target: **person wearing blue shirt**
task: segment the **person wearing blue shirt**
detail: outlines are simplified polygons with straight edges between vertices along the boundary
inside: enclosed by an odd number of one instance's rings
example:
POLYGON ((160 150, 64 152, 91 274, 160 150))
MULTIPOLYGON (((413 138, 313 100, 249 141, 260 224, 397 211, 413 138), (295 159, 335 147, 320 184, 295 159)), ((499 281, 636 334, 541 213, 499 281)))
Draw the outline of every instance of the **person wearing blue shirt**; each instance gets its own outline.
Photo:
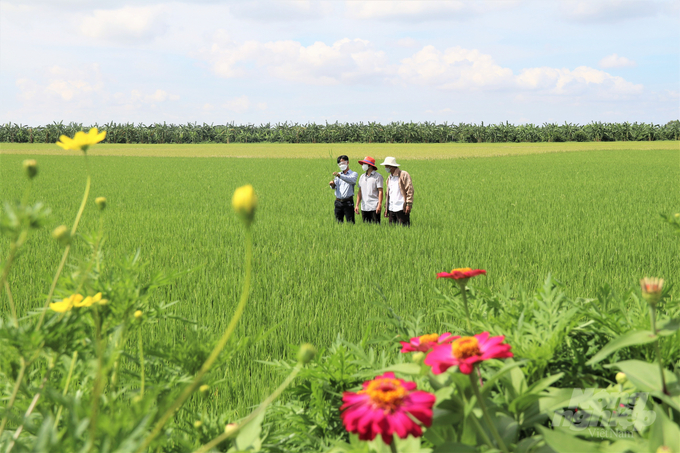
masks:
POLYGON ((337 158, 337 161, 340 171, 333 173, 334 179, 329 182, 329 186, 335 190, 335 215, 337 222, 342 223, 346 217, 347 222, 355 223, 354 200, 354 189, 359 174, 349 169, 349 159, 347 155, 342 155, 337 158))

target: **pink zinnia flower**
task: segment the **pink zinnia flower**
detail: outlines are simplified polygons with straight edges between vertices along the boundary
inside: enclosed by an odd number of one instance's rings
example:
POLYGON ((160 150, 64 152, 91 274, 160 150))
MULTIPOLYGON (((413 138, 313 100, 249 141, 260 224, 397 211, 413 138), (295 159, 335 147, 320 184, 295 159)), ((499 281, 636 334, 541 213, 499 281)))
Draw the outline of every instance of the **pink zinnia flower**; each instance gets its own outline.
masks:
POLYGON ((481 269, 462 268, 453 269, 450 273, 442 272, 437 274, 437 278, 447 278, 454 279, 456 282, 464 284, 471 278, 482 274, 486 274, 486 271, 481 269))
POLYGON ((393 434, 397 434, 401 439, 405 438, 410 434, 415 437, 422 436, 422 428, 415 422, 414 418, 427 427, 432 426, 432 408, 436 399, 434 395, 423 391, 417 391, 415 383, 396 378, 393 372, 387 372, 373 380, 364 382, 363 389, 357 392, 343 392, 343 404, 340 409, 344 426, 351 433, 357 433, 360 440, 373 440, 379 433, 385 443, 389 445, 393 439, 393 434))
POLYGON ((445 333, 441 335, 434 333, 411 338, 409 342, 401 341, 402 348, 400 352, 404 353, 413 352, 428 352, 436 346, 440 344, 447 344, 452 342, 455 338, 449 333, 445 333))
POLYGON ((511 346, 507 344, 503 344, 504 336, 489 337, 489 332, 484 332, 473 337, 463 337, 455 336, 451 338, 455 341, 450 345, 447 344, 435 346, 434 350, 425 358, 424 364, 431 366, 433 374, 441 374, 449 368, 457 365, 463 374, 471 374, 475 363, 490 359, 499 358, 509 358, 514 356, 510 351, 511 346))

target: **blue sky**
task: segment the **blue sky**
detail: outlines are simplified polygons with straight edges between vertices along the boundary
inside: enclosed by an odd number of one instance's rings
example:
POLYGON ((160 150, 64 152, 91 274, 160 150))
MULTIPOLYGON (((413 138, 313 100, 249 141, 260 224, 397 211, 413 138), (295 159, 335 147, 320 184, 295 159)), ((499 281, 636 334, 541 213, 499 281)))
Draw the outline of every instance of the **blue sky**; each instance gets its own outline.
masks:
POLYGON ((493 123, 627 121, 664 123, 680 117, 680 2, 661 0, 565 0, 387 1, 280 1, 116 2, 69 0, 0 1, 0 121, 36 125, 56 121, 92 123, 118 122, 227 123, 417 121, 493 123))

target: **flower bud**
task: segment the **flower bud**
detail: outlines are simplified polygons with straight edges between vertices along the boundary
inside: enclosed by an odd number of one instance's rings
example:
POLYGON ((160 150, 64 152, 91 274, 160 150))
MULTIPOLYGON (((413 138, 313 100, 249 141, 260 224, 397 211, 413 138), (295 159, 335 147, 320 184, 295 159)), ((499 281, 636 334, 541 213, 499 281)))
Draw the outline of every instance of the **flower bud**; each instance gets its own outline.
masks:
POLYGON ((136 310, 134 313, 134 317, 137 319, 141 318, 143 316, 143 312, 140 310, 136 310))
POLYGON ((106 207, 107 201, 105 197, 97 197, 95 200, 95 202, 100 211, 103 211, 106 207))
POLYGON ((659 302, 661 298, 664 281, 665 280, 654 277, 650 278, 646 277, 640 281, 642 296, 647 302, 650 305, 654 307, 659 302))
POLYGON ((615 378, 617 382, 617 383, 622 385, 627 382, 627 378, 625 373, 622 372, 618 372, 620 373, 617 373, 615 378))
POLYGON ((235 212, 243 219, 247 226, 248 226, 252 223, 257 205, 257 197, 251 184, 249 184, 235 190, 232 200, 232 205, 235 212))
POLYGON ((26 173, 29 179, 33 179, 37 174, 38 170, 37 163, 38 162, 34 159, 23 160, 23 166, 26 173))
POLYGON ((417 352, 413 354, 411 358, 414 363, 418 364, 422 364, 423 360, 425 359, 426 355, 424 352, 417 352))
POLYGON ((204 393, 208 391, 210 387, 209 385, 205 384, 204 384, 199 387, 199 392, 204 393))
POLYGON ((317 352, 314 346, 308 343, 306 343, 300 346, 297 356, 298 361, 303 364, 307 364, 313 360, 317 352))
POLYGON ((680 213, 677 213, 673 216, 677 219, 680 219, 680 213))
POLYGON ((670 447, 664 445, 657 447, 656 453, 673 453, 673 452, 670 447))
POLYGON ((62 224, 53 230, 52 234, 53 238, 59 242, 62 246, 66 246, 70 244, 72 239, 71 234, 67 227, 62 224))
POLYGON ((199 428, 202 426, 202 421, 198 420, 193 423, 194 428, 198 429, 199 428))
POLYGON ((234 423, 230 423, 225 426, 225 434, 229 435, 230 434, 234 432, 238 427, 238 425, 234 423))

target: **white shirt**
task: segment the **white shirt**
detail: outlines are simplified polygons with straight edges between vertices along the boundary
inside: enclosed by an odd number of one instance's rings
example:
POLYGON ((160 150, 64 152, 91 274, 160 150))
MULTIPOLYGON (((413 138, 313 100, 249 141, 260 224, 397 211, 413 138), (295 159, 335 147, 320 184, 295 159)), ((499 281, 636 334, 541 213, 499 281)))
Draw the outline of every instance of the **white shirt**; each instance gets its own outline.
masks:
POLYGON ((399 177, 397 176, 390 175, 388 179, 389 203, 388 210, 394 212, 402 211, 404 204, 405 200, 399 186, 399 177))
POLYGON ((383 176, 374 170, 369 177, 366 173, 365 173, 360 176, 359 181, 359 186, 361 193, 361 207, 362 211, 377 211, 379 200, 379 189, 383 189, 383 176))

